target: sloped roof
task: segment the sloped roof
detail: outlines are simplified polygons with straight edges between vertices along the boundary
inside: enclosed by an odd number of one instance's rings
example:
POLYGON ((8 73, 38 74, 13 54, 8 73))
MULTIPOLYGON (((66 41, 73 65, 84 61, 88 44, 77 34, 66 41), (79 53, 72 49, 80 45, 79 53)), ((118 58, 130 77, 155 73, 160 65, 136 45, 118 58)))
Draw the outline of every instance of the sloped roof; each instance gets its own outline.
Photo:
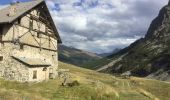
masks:
POLYGON ((39 67, 46 66, 50 66, 52 65, 47 62, 41 59, 35 58, 19 57, 17 57, 13 56, 13 58, 24 64, 28 65, 30 67, 39 67))
MULTIPOLYGON (((0 10, 0 24, 6 24, 11 23, 17 19, 18 18, 19 18, 26 13, 30 11, 34 8, 38 6, 38 5, 42 3, 43 4, 45 5, 47 9, 47 13, 50 14, 46 5, 45 1, 43 0, 33 0, 35 1, 25 2, 24 2, 13 4, 7 7, 0 10), (15 10, 15 14, 11 16, 7 15, 11 12, 9 11, 13 8, 17 9, 15 10)), ((50 20, 53 28, 56 34, 55 34, 57 38, 59 43, 63 43, 62 42, 59 35, 55 25, 52 18, 51 19, 51 15, 49 19, 50 20)))
POLYGON ((7 7, 1 10, 0 11, 0 23, 10 23, 16 19, 20 16, 22 15, 29 10, 33 8, 42 2, 44 1, 42 0, 36 0, 34 1, 21 3, 17 3, 7 7), (15 15, 11 16, 8 16, 9 13, 12 7, 15 7, 16 8, 15 15))

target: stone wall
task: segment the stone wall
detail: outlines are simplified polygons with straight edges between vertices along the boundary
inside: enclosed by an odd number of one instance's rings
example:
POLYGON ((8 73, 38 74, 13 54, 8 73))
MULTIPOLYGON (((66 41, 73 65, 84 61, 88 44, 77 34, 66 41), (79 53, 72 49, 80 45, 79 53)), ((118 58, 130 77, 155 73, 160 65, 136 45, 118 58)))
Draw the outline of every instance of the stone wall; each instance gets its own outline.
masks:
POLYGON ((16 80, 22 82, 28 81, 29 77, 28 68, 26 66, 12 58, 12 49, 16 48, 14 47, 16 46, 11 46, 8 44, 4 44, 7 45, 3 47, 3 46, 1 47, 0 52, 0 53, 3 57, 3 61, 0 61, 0 67, 1 77, 2 77, 8 80, 16 80))
POLYGON ((15 44, 9 43, 5 43, 4 45, 0 47, 0 53, 3 57, 3 61, 0 61, 0 73, 1 77, 2 77, 8 80, 14 80, 22 82, 31 81, 41 81, 49 79, 49 68, 53 68, 53 77, 56 77, 57 73, 58 65, 54 65, 58 63, 57 60, 57 53, 53 51, 43 50, 38 49, 40 48, 35 48, 27 46, 24 46, 24 49, 22 50, 18 47, 20 46, 15 44), (35 68, 31 68, 18 61, 14 59, 13 58, 12 56, 22 57, 35 58, 39 58, 44 60, 44 59, 52 65, 46 69, 48 70, 44 71, 43 70, 44 67, 38 67, 38 66, 35 68), (37 79, 32 79, 32 72, 35 70, 37 70, 37 79), (53 57, 55 56, 56 58, 53 57))
POLYGON ((29 82, 35 82, 33 81, 39 82, 44 80, 48 80, 49 78, 49 68, 48 66, 46 70, 44 70, 44 67, 38 67, 36 68, 29 68, 29 82), (37 71, 37 78, 34 79, 33 76, 33 72, 36 71, 37 71))
POLYGON ((6 79, 11 80, 16 80, 21 82, 30 81, 39 81, 47 78, 44 78, 50 75, 48 75, 49 73, 47 68, 47 75, 44 75, 44 71, 42 71, 43 67, 30 68, 22 63, 12 58, 12 56, 18 57, 22 57, 35 58, 41 59, 51 64, 50 68, 54 69, 53 70, 53 77, 57 77, 58 61, 57 46, 57 42, 56 37, 51 37, 52 35, 55 36, 53 30, 52 33, 47 31, 52 27, 48 25, 39 21, 30 18, 33 14, 36 18, 40 17, 39 12, 41 11, 34 9, 29 13, 22 17, 20 21, 19 20, 19 19, 14 22, 10 25, 4 25, 2 40, 4 43, 0 44, 0 53, 3 57, 3 61, 0 61, 0 75, 6 79), (39 79, 35 80, 32 80, 32 72, 33 70, 37 70, 39 75, 40 75, 39 79), (38 35, 42 32, 46 32, 43 35, 42 33, 40 38, 38 35), (22 44, 23 50, 21 47, 22 44), (37 30, 39 31, 34 31, 37 30))

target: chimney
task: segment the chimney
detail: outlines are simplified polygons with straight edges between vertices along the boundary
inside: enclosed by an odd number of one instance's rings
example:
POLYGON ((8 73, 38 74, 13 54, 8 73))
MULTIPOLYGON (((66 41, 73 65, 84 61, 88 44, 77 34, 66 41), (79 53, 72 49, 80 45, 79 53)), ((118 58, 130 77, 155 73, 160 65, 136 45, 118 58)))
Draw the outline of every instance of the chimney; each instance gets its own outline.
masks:
POLYGON ((11 2, 10 4, 11 6, 9 11, 7 15, 8 16, 10 17, 15 15, 16 13, 16 9, 17 11, 16 6, 21 2, 17 1, 15 2, 11 2))
POLYGON ((12 5, 10 8, 9 12, 8 12, 7 16, 11 17, 15 15, 16 13, 16 9, 15 5, 12 5))

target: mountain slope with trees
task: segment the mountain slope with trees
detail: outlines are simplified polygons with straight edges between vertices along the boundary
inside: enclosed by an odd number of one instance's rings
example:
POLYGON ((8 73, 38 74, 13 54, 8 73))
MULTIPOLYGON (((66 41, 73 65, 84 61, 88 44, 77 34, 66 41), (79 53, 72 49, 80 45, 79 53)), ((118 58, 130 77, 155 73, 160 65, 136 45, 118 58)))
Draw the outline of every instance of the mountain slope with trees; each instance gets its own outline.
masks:
POLYGON ((58 50, 59 48, 59 60, 63 62, 75 65, 80 66, 87 62, 95 60, 101 59, 102 57, 94 53, 85 51, 83 50, 78 49, 71 47, 70 47, 63 45, 59 45, 58 50))

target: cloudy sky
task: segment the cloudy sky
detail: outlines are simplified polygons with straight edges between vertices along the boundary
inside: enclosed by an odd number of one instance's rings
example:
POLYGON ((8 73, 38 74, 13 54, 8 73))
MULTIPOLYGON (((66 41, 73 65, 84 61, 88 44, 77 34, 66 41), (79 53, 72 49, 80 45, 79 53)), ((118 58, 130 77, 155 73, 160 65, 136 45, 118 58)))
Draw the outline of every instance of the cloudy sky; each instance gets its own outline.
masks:
MULTIPOLYGON (((99 53, 110 52, 117 48, 123 48, 127 46, 136 40, 144 36, 152 20, 157 16, 159 11, 163 6, 167 4, 168 0, 46 0, 46 1, 59 32, 62 39, 64 45, 71 46, 77 48, 82 49, 93 52, 99 53)), ((24 2, 30 0, 0 0, 0 8, 5 7, 3 6, 11 2, 20 1, 24 2)))

